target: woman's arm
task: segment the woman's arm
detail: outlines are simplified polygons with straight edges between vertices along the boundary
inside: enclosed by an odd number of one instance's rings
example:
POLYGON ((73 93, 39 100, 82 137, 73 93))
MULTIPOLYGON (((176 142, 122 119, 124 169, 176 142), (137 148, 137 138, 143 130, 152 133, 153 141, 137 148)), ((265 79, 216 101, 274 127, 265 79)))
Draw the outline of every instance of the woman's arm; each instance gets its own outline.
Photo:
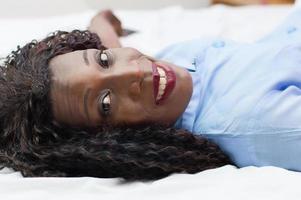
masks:
POLYGON ((118 37, 122 35, 122 26, 120 20, 113 14, 111 10, 104 10, 99 13, 95 16, 93 17, 88 28, 88 30, 92 32, 97 34, 100 38, 104 46, 108 48, 116 48, 121 47, 121 44, 118 37))

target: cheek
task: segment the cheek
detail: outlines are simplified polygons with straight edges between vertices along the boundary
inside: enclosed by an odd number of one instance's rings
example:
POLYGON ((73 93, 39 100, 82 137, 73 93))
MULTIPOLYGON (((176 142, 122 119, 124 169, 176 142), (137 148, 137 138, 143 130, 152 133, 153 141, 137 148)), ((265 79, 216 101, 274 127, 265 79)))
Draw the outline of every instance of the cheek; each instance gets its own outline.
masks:
POLYGON ((133 123, 137 123, 145 121, 151 117, 152 115, 153 114, 149 112, 149 108, 142 104, 144 103, 140 102, 135 102, 131 101, 123 100, 119 107, 118 111, 117 111, 115 120, 117 123, 120 122, 133 123))

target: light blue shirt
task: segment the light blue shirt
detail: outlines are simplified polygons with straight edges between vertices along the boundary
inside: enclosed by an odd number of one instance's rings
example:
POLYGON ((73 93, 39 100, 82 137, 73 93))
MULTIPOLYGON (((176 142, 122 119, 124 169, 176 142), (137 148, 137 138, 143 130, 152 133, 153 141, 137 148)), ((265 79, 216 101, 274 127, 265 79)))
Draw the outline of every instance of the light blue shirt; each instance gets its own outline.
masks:
POLYGON ((186 109, 174 126, 178 128, 183 128, 212 140, 240 167, 252 165, 259 166, 266 166, 271 165, 293 170, 301 171, 301 9, 296 9, 281 26, 276 29, 273 33, 252 44, 243 44, 221 39, 193 40, 170 46, 158 54, 157 58, 165 60, 186 68, 191 74, 193 81, 193 94, 186 109))

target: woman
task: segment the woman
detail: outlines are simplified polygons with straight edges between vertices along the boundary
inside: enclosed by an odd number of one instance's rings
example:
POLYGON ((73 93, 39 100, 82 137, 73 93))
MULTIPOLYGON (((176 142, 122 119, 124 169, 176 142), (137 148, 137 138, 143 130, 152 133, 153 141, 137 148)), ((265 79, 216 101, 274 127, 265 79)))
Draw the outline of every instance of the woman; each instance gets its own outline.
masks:
MULTIPOLYGON (((106 177, 122 177, 128 180, 140 179, 145 180, 162 178, 172 173, 193 173, 231 163, 227 156, 213 143, 183 129, 175 129, 171 125, 184 110, 191 94, 191 79, 187 71, 181 68, 177 68, 177 83, 173 86, 177 91, 177 99, 169 100, 170 104, 155 105, 154 100, 153 70, 160 64, 153 65, 153 59, 143 55, 136 50, 130 48, 106 50, 106 47, 116 47, 120 45, 117 34, 121 34, 119 25, 114 29, 115 22, 111 20, 112 14, 106 11, 95 17, 92 21, 88 31, 57 32, 41 41, 33 41, 9 55, 1 68, 0 77, 0 108, 1 112, 0 161, 2 167, 9 167, 22 172, 22 176, 83 176, 106 177), (109 55, 116 59, 113 63, 109 55)), ((160 72, 156 71, 155 77, 156 81, 156 96, 160 93, 157 85, 166 79, 160 81, 160 72)))
MULTIPOLYGON (((300 105, 301 83, 301 53, 300 49, 301 37, 301 9, 297 7, 281 26, 269 35, 253 44, 239 44, 235 42, 213 38, 189 41, 174 45, 167 48, 157 55, 156 59, 150 58, 133 49, 121 48, 113 48, 102 51, 91 50, 66 54, 53 58, 49 65, 55 79, 53 83, 58 86, 52 88, 52 95, 55 119, 73 125, 80 125, 93 126, 99 124, 124 125, 150 124, 159 123, 163 125, 185 129, 195 134, 200 135, 216 143, 230 158, 239 167, 254 165, 259 166, 272 165, 292 170, 301 171, 301 109, 300 105), (82 80, 74 82, 71 76, 86 74, 82 80), (85 64, 85 54, 89 63, 85 64), (102 91, 97 99, 97 91, 102 91), (98 69, 102 72, 98 76, 98 69)), ((97 25, 97 18, 91 22, 97 25)), ((99 31, 100 38, 106 38, 99 31)))
MULTIPOLYGON (((234 42, 217 39, 190 41, 169 47, 161 52, 156 59, 146 56, 133 48, 104 48, 96 35, 89 32, 74 31, 70 33, 59 32, 39 42, 33 42, 13 53, 7 60, 6 67, 2 67, 1 88, 3 96, 1 100, 2 143, 1 158, 3 165, 19 170, 26 176, 77 176, 122 177, 129 179, 153 179, 162 177, 175 172, 186 172, 191 173, 231 163, 222 152, 226 153, 237 166, 255 165, 259 166, 272 165, 300 171, 301 166, 300 153, 300 104, 299 100, 300 88, 300 25, 301 11, 296 9, 283 25, 270 35, 253 44, 238 44, 234 42), (221 152, 212 142, 221 146, 221 152)), ((97 33, 107 47, 119 47, 117 34, 101 14, 92 20, 90 30, 97 33), (105 31, 97 27, 106 27, 105 31)))

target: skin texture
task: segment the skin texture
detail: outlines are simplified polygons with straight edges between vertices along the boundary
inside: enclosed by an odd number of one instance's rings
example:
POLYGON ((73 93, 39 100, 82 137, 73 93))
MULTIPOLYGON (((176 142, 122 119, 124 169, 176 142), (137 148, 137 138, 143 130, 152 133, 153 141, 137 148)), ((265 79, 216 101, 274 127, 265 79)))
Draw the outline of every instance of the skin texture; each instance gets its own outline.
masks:
POLYGON ((108 56, 109 66, 106 68, 99 63, 101 50, 91 49, 79 51, 75 51, 54 57, 50 62, 50 67, 52 75, 51 98, 54 117, 58 122, 76 126, 95 126, 107 124, 112 125, 133 125, 155 123, 165 125, 171 125, 184 111, 187 106, 192 93, 192 80, 190 75, 187 70, 163 61, 156 61, 133 48, 115 48, 108 49, 103 52, 108 56), (176 73, 176 85, 170 96, 166 99, 162 105, 156 105, 153 90, 152 65, 153 61, 159 64, 171 67, 176 73), (110 89, 110 114, 106 117, 101 114, 99 107, 101 107, 101 97, 110 89), (85 100, 87 105, 85 106, 85 100))

